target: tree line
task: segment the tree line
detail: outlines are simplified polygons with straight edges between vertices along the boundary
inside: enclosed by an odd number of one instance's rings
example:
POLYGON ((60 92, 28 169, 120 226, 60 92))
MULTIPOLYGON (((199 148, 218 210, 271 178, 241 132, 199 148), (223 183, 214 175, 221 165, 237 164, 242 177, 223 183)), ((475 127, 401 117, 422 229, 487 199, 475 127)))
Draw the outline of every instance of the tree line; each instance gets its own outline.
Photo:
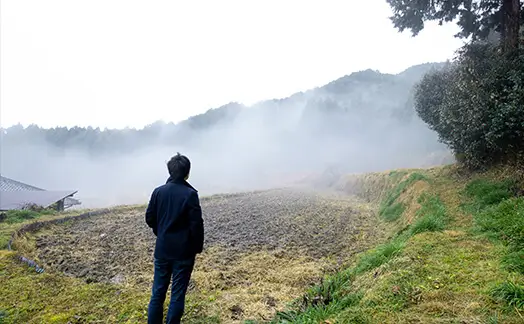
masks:
MULTIPOLYGON (((396 135, 395 128, 404 130, 414 117, 418 120, 413 106, 412 93, 413 86, 429 70, 441 68, 443 64, 424 64, 410 68, 399 75, 382 74, 376 71, 369 70, 353 73, 331 82, 322 87, 293 95, 288 98, 269 100, 247 107, 238 103, 230 103, 177 123, 159 121, 139 129, 104 129, 93 127, 57 127, 48 129, 33 125, 26 127, 16 125, 2 130, 1 142, 3 146, 40 145, 50 146, 57 150, 76 149, 95 155, 110 153, 120 154, 133 152, 152 145, 183 146, 192 146, 200 141, 211 141, 218 144, 226 144, 219 136, 228 132, 234 132, 239 137, 245 136, 253 129, 278 136, 290 138, 302 143, 312 137, 334 137, 344 140, 360 140, 372 143, 372 138, 379 141, 383 133, 387 133, 389 140, 396 135), (214 131, 213 135, 206 135, 209 131, 214 131)), ((407 141, 406 137, 413 138, 424 141, 426 137, 428 142, 437 142, 429 131, 419 136, 413 136, 404 132, 403 137, 399 135, 399 141, 407 141)))

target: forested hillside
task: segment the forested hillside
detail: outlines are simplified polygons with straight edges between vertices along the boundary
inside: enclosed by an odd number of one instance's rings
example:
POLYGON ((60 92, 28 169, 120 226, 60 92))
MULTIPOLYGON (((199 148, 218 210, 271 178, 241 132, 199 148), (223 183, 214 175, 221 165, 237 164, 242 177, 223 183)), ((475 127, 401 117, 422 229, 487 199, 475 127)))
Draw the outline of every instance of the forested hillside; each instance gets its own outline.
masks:
POLYGON ((380 124, 394 126, 409 124, 415 115, 410 99, 412 87, 426 72, 443 66, 443 64, 425 64, 412 67, 397 75, 384 74, 371 70, 362 71, 345 76, 322 87, 295 94, 287 98, 264 101, 250 107, 235 103, 230 103, 218 108, 210 109, 206 113, 194 116, 177 124, 159 121, 140 129, 126 129, 120 130, 89 127, 61 127, 44 129, 32 124, 26 128, 20 125, 11 126, 3 130, 2 144, 7 145, 33 143, 50 144, 58 148, 72 148, 85 150, 93 154, 116 152, 121 153, 133 151, 148 145, 164 144, 185 146, 194 140, 197 132, 208 131, 214 128, 251 123, 255 118, 257 124, 262 127, 275 130, 312 132, 317 127, 321 133, 357 134, 380 124))
POLYGON ((397 75, 384 74, 370 70, 352 73, 321 87, 294 94, 287 98, 264 101, 249 107, 236 103, 230 103, 175 124, 159 121, 142 129, 102 130, 98 128, 64 127, 42 129, 35 125, 25 128, 19 125, 4 129, 2 133, 2 174, 47 188, 77 188, 81 191, 94 191, 93 179, 104 188, 121 188, 123 182, 128 184, 127 188, 139 188, 145 192, 164 177, 164 161, 177 150, 192 156, 197 166, 192 179, 207 192, 272 186, 287 178, 296 178, 312 172, 320 172, 328 168, 337 168, 344 172, 379 170, 398 167, 418 167, 448 161, 447 149, 438 143, 436 135, 417 116, 412 103, 413 86, 428 71, 441 68, 444 64, 425 64, 412 67, 397 75), (107 167, 114 171, 107 175, 107 167))

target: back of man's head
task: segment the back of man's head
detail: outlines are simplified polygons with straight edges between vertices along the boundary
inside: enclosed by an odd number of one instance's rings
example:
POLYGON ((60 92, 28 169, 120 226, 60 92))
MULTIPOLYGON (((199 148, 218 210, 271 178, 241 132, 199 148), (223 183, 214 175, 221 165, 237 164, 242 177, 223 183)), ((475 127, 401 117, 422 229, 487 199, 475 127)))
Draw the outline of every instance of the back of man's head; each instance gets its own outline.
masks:
POLYGON ((187 179, 188 178, 191 166, 190 160, 185 156, 178 153, 170 159, 167 163, 167 167, 170 175, 172 179, 177 180, 187 179))

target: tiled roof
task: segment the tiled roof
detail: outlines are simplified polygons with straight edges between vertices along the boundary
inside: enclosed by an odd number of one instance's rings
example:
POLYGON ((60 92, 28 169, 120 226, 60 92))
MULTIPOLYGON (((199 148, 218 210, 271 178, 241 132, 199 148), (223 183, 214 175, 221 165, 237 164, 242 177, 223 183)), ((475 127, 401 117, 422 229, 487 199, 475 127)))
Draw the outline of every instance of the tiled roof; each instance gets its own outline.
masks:
POLYGON ((6 191, 0 192, 0 210, 22 209, 30 205, 37 205, 46 208, 58 201, 70 196, 74 195, 77 191, 43 191, 33 190, 31 191, 6 191))
POLYGON ((27 205, 35 204, 43 207, 47 207, 64 198, 64 204, 66 208, 75 205, 82 204, 76 199, 71 197, 78 191, 50 191, 23 183, 6 177, 0 176, 0 210, 19 209, 23 208, 27 205))
POLYGON ((37 187, 36 187, 17 181, 1 176, 0 177, 0 191, 43 191, 45 190, 37 187))

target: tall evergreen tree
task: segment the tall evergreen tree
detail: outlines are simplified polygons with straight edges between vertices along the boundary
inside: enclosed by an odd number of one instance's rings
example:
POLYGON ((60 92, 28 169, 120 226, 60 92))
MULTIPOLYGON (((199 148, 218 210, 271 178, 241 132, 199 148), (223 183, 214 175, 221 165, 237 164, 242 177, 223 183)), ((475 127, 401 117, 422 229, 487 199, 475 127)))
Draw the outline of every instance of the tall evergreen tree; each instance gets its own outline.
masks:
POLYGON ((466 38, 470 37, 474 40, 486 40, 493 31, 500 33, 502 45, 509 50, 517 49, 522 39, 520 34, 524 21, 524 0, 387 0, 394 13, 391 19, 398 31, 410 30, 415 36, 423 29, 425 21, 437 21, 441 24, 455 21, 461 29, 457 37, 466 38))

